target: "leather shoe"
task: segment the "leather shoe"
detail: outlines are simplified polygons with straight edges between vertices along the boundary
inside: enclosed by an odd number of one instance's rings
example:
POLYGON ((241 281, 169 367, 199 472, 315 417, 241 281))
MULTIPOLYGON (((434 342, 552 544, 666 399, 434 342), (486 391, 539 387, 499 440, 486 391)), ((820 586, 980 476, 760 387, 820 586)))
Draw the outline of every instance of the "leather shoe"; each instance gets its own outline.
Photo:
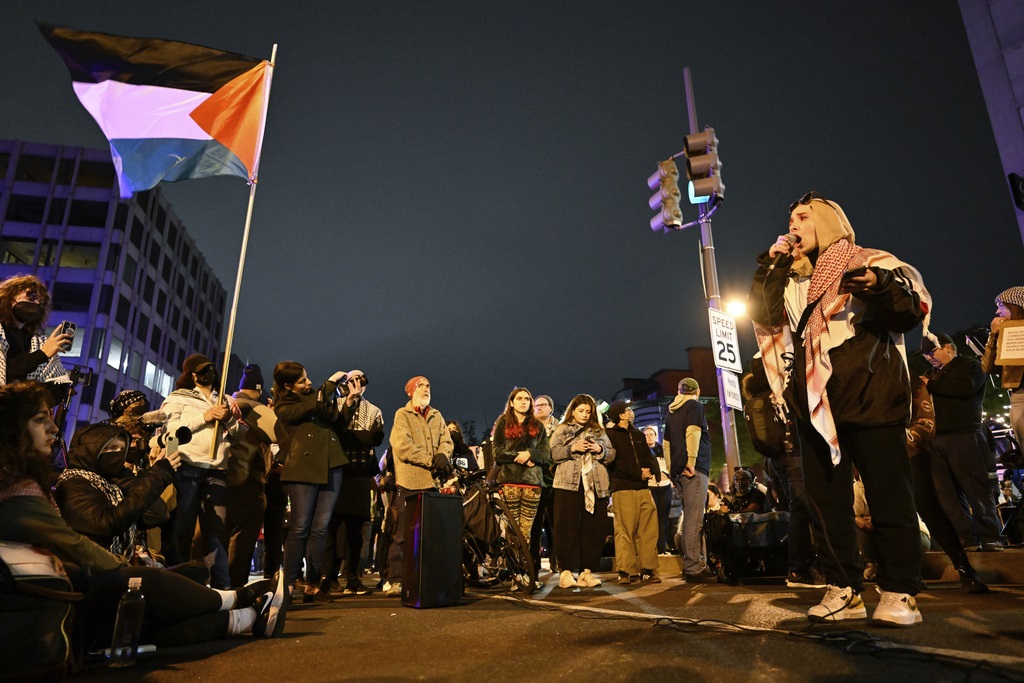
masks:
POLYGON ((705 583, 714 583, 718 582, 717 574, 707 569, 692 574, 688 573, 684 574, 684 579, 686 583, 700 584, 705 583))

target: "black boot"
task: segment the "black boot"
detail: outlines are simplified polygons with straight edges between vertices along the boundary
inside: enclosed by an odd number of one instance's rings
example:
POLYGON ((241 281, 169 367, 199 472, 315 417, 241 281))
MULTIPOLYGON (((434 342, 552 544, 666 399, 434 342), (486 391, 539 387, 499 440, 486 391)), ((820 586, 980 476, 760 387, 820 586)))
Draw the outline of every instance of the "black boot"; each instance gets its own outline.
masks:
POLYGON ((957 545, 954 551, 947 554, 959 574, 963 592, 974 594, 985 594, 990 593, 990 589, 980 578, 977 574, 970 561, 967 553, 962 546, 957 545))

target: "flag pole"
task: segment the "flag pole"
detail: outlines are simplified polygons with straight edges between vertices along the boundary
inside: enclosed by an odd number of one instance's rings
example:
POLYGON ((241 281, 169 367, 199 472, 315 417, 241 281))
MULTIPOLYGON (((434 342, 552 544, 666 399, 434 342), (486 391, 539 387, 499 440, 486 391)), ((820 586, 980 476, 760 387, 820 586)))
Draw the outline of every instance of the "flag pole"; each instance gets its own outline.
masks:
MULTIPOLYGON (((250 190, 239 260, 230 312, 218 398, 218 406, 225 401, 227 374, 233 342, 241 284, 247 251, 258 179, 259 147, 249 183, 250 190)), ((261 118, 258 139, 261 146, 267 113, 272 75, 276 60, 277 44, 274 44, 272 50, 261 118)), ((214 430, 209 455, 212 461, 215 457, 220 434, 220 420, 214 421, 214 430)))

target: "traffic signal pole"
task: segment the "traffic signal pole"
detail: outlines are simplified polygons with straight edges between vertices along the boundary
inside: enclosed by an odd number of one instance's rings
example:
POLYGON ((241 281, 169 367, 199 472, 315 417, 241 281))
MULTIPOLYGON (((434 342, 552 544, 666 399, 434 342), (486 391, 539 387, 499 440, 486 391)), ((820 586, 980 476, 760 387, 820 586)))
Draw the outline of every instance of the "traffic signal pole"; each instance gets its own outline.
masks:
MULTIPOLYGON (((722 309, 715 257, 711 224, 712 207, 706 201, 699 205, 700 215, 699 219, 701 242, 702 269, 706 299, 709 309, 721 311, 722 309)), ((728 473, 741 464, 739 455, 738 442, 734 412, 726 402, 723 374, 724 370, 716 365, 716 376, 724 440, 724 448, 728 473)), ((698 127, 690 68, 684 67, 684 79, 690 134, 698 133, 698 127)))

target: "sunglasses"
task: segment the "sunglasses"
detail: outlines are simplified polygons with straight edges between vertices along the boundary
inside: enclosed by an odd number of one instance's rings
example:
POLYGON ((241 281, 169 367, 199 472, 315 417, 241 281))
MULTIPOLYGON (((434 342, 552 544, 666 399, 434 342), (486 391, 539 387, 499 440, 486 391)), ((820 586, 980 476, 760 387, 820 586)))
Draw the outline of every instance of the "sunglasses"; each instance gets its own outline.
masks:
POLYGON ((798 200, 790 204, 789 211, 791 214, 799 205, 806 205, 810 204, 812 200, 817 199, 823 201, 831 206, 835 207, 832 203, 816 191, 810 191, 803 196, 798 200))

